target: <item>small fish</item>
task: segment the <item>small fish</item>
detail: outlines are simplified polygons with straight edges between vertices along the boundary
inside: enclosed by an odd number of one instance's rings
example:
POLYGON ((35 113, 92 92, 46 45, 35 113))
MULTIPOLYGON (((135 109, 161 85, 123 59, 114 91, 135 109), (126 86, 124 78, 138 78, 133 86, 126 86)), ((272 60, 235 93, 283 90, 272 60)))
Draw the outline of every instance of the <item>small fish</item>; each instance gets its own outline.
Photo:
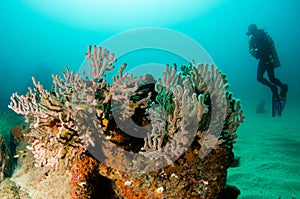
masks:
POLYGON ((78 183, 79 187, 80 185, 81 187, 86 185, 86 182, 82 182, 78 183))
POLYGON ((34 149, 32 148, 34 147, 30 146, 27 145, 26 147, 27 149, 32 151, 34 149))
POLYGON ((89 108, 90 107, 92 107, 88 104, 78 104, 80 105, 75 105, 75 109, 80 110, 85 110, 89 108))
POLYGON ((19 158, 19 154, 17 154, 12 157, 14 158, 19 158))
POLYGON ((104 117, 103 121, 102 121, 104 126, 107 126, 109 122, 109 120, 105 118, 104 117))

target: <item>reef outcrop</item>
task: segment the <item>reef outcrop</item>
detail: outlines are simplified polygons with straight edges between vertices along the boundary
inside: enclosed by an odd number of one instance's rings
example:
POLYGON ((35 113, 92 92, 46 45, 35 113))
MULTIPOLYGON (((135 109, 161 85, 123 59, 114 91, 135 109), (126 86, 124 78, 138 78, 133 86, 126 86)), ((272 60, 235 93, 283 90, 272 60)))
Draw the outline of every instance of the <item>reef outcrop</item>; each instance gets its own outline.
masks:
POLYGON ((114 65, 116 61, 114 54, 105 49, 95 46, 89 46, 86 56, 89 63, 89 68, 81 74, 66 69, 61 76, 53 74, 53 88, 49 91, 43 88, 42 84, 33 78, 34 88, 30 88, 27 95, 12 94, 10 107, 16 113, 24 115, 29 127, 25 136, 28 141, 27 150, 33 154, 34 163, 35 167, 46 167, 53 171, 63 168, 70 173, 70 198, 96 198, 104 195, 109 198, 218 198, 225 192, 227 171, 235 158, 232 150, 238 126, 243 122, 244 117, 240 102, 227 90, 229 86, 225 75, 213 65, 203 64, 192 64, 188 66, 182 66, 179 71, 176 65, 172 66, 167 66, 162 78, 156 80, 149 74, 136 77, 126 72, 126 64, 120 65, 118 75, 114 76, 112 84, 106 81, 106 73, 115 69, 114 65))
POLYGON ((0 135, 0 184, 5 178, 10 176, 12 172, 13 167, 12 163, 13 165, 12 157, 9 149, 5 143, 3 138, 1 134, 0 135))

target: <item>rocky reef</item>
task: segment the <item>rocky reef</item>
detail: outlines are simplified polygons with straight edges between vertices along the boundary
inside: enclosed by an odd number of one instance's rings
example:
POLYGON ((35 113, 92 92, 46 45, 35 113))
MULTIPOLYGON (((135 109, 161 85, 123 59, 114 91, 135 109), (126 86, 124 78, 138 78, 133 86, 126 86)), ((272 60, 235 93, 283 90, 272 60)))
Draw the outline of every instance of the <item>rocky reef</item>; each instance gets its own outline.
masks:
MULTIPOLYGON (((69 193, 64 198, 161 198, 222 198, 222 194, 228 194, 226 183, 227 170, 235 159, 232 151, 238 126, 243 122, 243 112, 239 101, 227 90, 229 86, 225 75, 220 72, 214 65, 202 64, 192 64, 188 66, 181 66, 180 70, 175 66, 167 66, 162 78, 156 80, 149 74, 136 77, 126 72, 126 64, 120 65, 118 75, 114 76, 112 83, 108 83, 105 74, 117 68, 113 65, 116 61, 114 54, 105 49, 95 46, 89 46, 86 54, 89 65, 88 69, 80 74, 66 68, 61 75, 53 75, 53 88, 49 91, 43 88, 42 84, 33 78, 34 88, 29 88, 29 92, 25 95, 13 94, 9 107, 17 113, 23 115, 29 127, 25 136, 26 143, 24 147, 27 153, 26 161, 32 160, 32 166, 43 169, 39 179, 40 184, 52 178, 60 179, 62 184, 68 184, 68 188, 63 191, 69 193)), ((22 160, 19 159, 19 175, 22 175, 22 160)), ((45 189, 51 189, 50 183, 45 183, 45 189)), ((237 198, 236 194, 231 198, 237 198)))
POLYGON ((5 143, 2 135, 0 133, 0 184, 4 179, 5 177, 9 177, 11 175, 12 169, 12 156, 9 149, 5 143))

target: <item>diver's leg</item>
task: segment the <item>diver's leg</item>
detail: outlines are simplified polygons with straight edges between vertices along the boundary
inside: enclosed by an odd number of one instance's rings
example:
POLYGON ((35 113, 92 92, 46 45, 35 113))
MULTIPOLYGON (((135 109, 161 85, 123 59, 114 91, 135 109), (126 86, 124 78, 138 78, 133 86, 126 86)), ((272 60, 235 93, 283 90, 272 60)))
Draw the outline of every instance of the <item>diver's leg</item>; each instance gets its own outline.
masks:
POLYGON ((288 85, 283 83, 278 79, 275 76, 275 71, 274 67, 270 65, 270 66, 267 67, 267 73, 269 78, 272 83, 279 86, 281 90, 280 95, 281 97, 285 97, 286 93, 288 90, 288 85))
POLYGON ((264 79, 264 74, 266 70, 266 65, 265 67, 264 61, 260 60, 258 64, 257 71, 257 81, 258 81, 263 84, 267 86, 272 89, 273 85, 272 83, 271 85, 271 81, 270 83, 265 77, 264 79))
POLYGON ((268 64, 267 71, 266 69, 270 82, 282 88, 283 84, 279 79, 275 78, 275 72, 274 67, 273 67, 269 65, 268 64))
POLYGON ((263 76, 266 70, 265 60, 264 62, 264 60, 260 60, 258 65, 257 74, 257 80, 261 83, 269 87, 271 90, 273 94, 273 97, 278 97, 278 93, 277 86, 268 81, 264 76, 263 76))

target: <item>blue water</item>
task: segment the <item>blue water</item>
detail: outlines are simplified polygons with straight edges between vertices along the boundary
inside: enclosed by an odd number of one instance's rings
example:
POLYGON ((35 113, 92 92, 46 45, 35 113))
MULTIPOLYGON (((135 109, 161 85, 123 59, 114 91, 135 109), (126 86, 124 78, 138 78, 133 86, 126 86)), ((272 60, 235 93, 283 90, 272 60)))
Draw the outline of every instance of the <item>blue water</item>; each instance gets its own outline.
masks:
MULTIPOLYGON (((300 74, 299 63, 300 42, 299 37, 300 33, 299 14, 298 10, 300 3, 296 0, 282 1, 284 0, 267 1, 253 0, 249 1, 225 0, 216 5, 205 13, 201 13, 177 22, 162 25, 158 22, 159 27, 172 29, 180 32, 194 39, 206 49, 220 69, 228 76, 231 86, 231 90, 240 98, 246 101, 254 95, 262 95, 263 99, 269 90, 256 82, 256 69, 257 61, 248 54, 248 39, 245 33, 249 24, 255 22, 259 27, 266 28, 275 41, 282 65, 275 73, 278 77, 289 84, 290 92, 289 97, 291 101, 295 101, 300 90, 298 80, 300 74)), ((141 28, 150 24, 142 20, 143 16, 138 16, 142 21, 136 25, 127 21, 128 26, 116 29, 114 25, 111 31, 108 27, 91 29, 66 23, 36 10, 21 0, 10 1, 6 0, 2 2, 0 15, 1 19, 0 56, 1 60, 0 75, 1 82, 0 99, 1 108, 6 106, 13 91, 26 92, 28 86, 32 86, 30 76, 34 76, 45 85, 51 84, 51 73, 59 73, 67 65, 72 69, 77 70, 85 57, 85 53, 89 44, 98 44, 104 40, 120 32, 135 28, 141 28)), ((124 22, 120 18, 120 25, 124 22)), ((155 26, 154 22, 150 25, 155 26)), ((106 20, 110 20, 108 16, 106 20)))
MULTIPOLYGON (((300 108, 296 104, 300 96, 300 86, 299 82, 300 72, 300 58, 299 54, 300 50, 300 14, 299 10, 300 4, 299 0, 275 0, 271 1, 253 0, 223 0, 204 13, 195 14, 181 20, 176 19, 175 23, 170 22, 165 24, 151 22, 151 26, 171 29, 183 33, 203 46, 213 59, 216 64, 227 76, 235 97, 240 98, 245 108, 254 106, 263 100, 268 104, 271 99, 271 94, 268 88, 260 84, 256 80, 257 61, 248 52, 248 39, 246 35, 247 28, 250 23, 256 23, 259 28, 265 28, 274 40, 282 64, 281 68, 276 69, 276 77, 289 84, 288 107, 300 108)), ((28 85, 32 87, 31 76, 35 76, 46 88, 50 88, 52 80, 51 73, 60 74, 65 65, 77 72, 85 57, 85 53, 89 44, 95 45, 118 33, 131 29, 147 27, 149 23, 143 20, 143 16, 137 16, 142 20, 137 24, 126 21, 127 25, 123 26, 124 21, 120 17, 120 27, 114 23, 111 29, 107 26, 103 29, 99 27, 91 28, 69 23, 34 9, 27 4, 25 0, 3 0, 1 4, 0 18, 1 22, 0 31, 0 66, 0 108, 6 108, 9 102, 9 98, 13 92, 26 93, 28 85)), ((141 62, 146 62, 153 59, 144 58, 141 62)), ((155 15, 165 14, 152 10, 155 15)), ((165 60, 158 57, 160 63, 165 60)), ((109 15, 105 20, 110 20, 109 15)), ((85 13, 77 13, 82 16, 85 13)), ((175 62, 170 60, 168 64, 175 62)), ((268 113, 265 117, 271 117, 268 113)), ((162 54, 168 58, 169 55, 162 54)))

